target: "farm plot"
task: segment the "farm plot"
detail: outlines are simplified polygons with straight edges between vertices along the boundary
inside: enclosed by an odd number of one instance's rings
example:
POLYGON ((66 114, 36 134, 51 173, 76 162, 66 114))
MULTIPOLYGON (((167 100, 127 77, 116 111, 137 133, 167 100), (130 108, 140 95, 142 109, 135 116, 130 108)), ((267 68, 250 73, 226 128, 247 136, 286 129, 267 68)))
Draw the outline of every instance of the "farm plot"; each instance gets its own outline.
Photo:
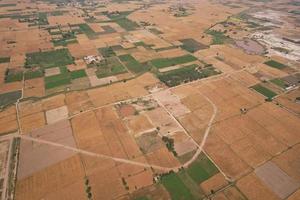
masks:
POLYGON ((136 22, 132 21, 126 17, 133 11, 123 11, 125 12, 111 13, 103 13, 112 20, 110 21, 116 23, 127 31, 132 31, 139 27, 139 26, 136 22))
POLYGON ((87 75, 84 69, 81 69, 69 72, 69 70, 64 66, 59 67, 60 73, 55 75, 45 77, 45 88, 48 89, 55 88, 57 87, 71 84, 71 81, 77 79, 82 78, 87 76, 87 75))
MULTIPOLYGON (((25 140, 21 140, 19 161, 18 170, 18 179, 22 179, 27 177, 45 168, 68 158, 72 157, 75 153, 69 150, 65 150, 65 149, 48 145, 38 145, 30 141, 25 140)), ((35 130, 30 134, 32 137, 54 142, 72 147, 76 147, 74 139, 72 135, 72 130, 69 121, 64 120, 57 123, 50 125, 48 125, 42 128, 35 130)))
POLYGON ((193 53, 199 50, 201 50, 209 47, 205 45, 200 43, 197 41, 191 38, 189 38, 187 39, 179 40, 179 41, 184 44, 180 47, 191 53, 193 53))
POLYGON ((18 200, 28 200, 47 199, 53 197, 56 199, 55 197, 57 194, 60 198, 64 197, 66 199, 82 199, 86 198, 86 194, 84 190, 84 171, 81 164, 79 156, 76 155, 69 158, 47 167, 40 170, 28 177, 22 179, 18 179, 16 185, 16 189, 15 198, 18 200))
POLYGON ((214 164, 202 153, 199 156, 186 170, 190 177, 198 184, 199 184, 205 181, 211 177, 218 173, 218 170, 214 164))
POLYGON ((183 169, 176 173, 173 172, 166 174, 161 175, 161 179, 160 181, 162 184, 168 191, 172 199, 200 199, 204 197, 203 191, 199 187, 199 183, 209 180, 210 176, 214 178, 214 175, 218 173, 218 170, 204 154, 201 154, 194 163, 191 164, 187 169, 183 169))
POLYGON ((44 68, 57 67, 66 65, 71 64, 73 63, 73 59, 71 55, 68 50, 69 49, 60 49, 56 50, 43 52, 39 52, 26 54, 26 60, 25 67, 40 67, 44 68))
POLYGON ((137 73, 141 73, 146 71, 147 69, 147 67, 143 64, 139 63, 134 57, 128 54, 129 55, 123 55, 119 56, 120 60, 124 63, 129 70, 137 74, 137 73))
POLYGON ((182 56, 170 58, 160 58, 152 60, 150 62, 153 66, 159 69, 159 68, 163 68, 172 66, 186 63, 196 61, 197 59, 197 58, 191 55, 187 54, 182 56))
POLYGON ((252 88, 259 93, 263 95, 269 99, 271 99, 277 95, 276 93, 269 89, 259 84, 256 85, 251 87, 252 88))
POLYGON ((97 69, 96 74, 98 78, 102 78, 110 76, 119 74, 126 73, 127 71, 124 67, 122 63, 119 62, 118 58, 114 57, 110 57, 112 58, 106 58, 103 63, 99 64, 99 66, 97 66, 97 69))
POLYGON ((16 91, 0 94, 0 107, 2 106, 4 107, 8 105, 16 102, 18 98, 19 99, 21 97, 21 93, 23 93, 19 90, 17 91, 16 91))
POLYGON ((282 199, 284 199, 291 195, 293 193, 300 187, 300 183, 290 177, 275 164, 274 163, 269 161, 263 165, 255 169, 255 173, 260 179, 263 182, 278 196, 282 199))
POLYGON ((199 69, 199 65, 193 64, 178 69, 172 70, 168 72, 158 74, 158 78, 168 86, 171 87, 179 85, 183 83, 185 83, 203 78, 204 78, 218 74, 220 74, 213 67, 209 67, 201 69, 199 69))
POLYGON ((270 60, 263 63, 271 67, 278 69, 283 69, 287 67, 287 66, 281 63, 274 60, 270 60))
POLYGON ((16 131, 18 127, 17 122, 16 115, 16 111, 14 106, 13 106, 6 108, 0 111, 0 134, 2 134, 10 132, 16 131))

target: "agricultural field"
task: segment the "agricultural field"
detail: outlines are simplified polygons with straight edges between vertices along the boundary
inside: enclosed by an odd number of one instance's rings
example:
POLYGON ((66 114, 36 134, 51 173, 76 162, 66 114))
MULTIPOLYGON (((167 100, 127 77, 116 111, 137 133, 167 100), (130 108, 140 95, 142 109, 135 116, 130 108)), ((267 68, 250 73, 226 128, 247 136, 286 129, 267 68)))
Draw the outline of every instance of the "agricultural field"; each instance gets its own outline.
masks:
POLYGON ((299 4, 293 0, 253 1, 202 0, 198 1, 148 1, 144 0, 72 1, 48 0, 28 1, 0 0, 0 200, 39 200, 43 199, 68 200, 220 200, 295 200, 300 198, 300 134, 300 83, 299 4))

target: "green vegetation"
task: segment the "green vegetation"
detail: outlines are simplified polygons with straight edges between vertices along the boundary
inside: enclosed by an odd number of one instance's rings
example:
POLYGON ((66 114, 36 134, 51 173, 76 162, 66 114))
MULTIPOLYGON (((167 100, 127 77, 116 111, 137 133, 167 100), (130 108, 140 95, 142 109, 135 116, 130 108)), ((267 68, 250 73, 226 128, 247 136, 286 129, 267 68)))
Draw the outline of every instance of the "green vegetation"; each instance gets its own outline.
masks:
POLYGON ((105 58, 115 56, 116 55, 112 47, 106 47, 102 48, 99 48, 98 50, 101 55, 105 58))
POLYGON ((177 156, 177 152, 175 151, 174 144, 174 139, 172 138, 168 138, 170 137, 163 136, 162 139, 166 146, 169 151, 173 153, 174 156, 177 156))
POLYGON ((62 40, 57 40, 53 41, 54 46, 67 46, 69 44, 77 43, 79 42, 75 39, 68 40, 60 39, 62 40))
POLYGON ((212 162, 206 157, 204 153, 202 153, 197 159, 196 161, 195 161, 188 167, 187 172, 192 179, 198 184, 208 179, 217 173, 218 173, 218 170, 212 162))
POLYGON ((70 78, 70 76, 66 76, 65 74, 60 74, 58 75, 51 76, 49 77, 45 77, 45 87, 46 89, 50 89, 56 87, 64 85, 69 84, 71 83, 70 78))
POLYGON ((5 75, 5 82, 8 83, 12 82, 21 81, 23 78, 23 73, 22 71, 18 71, 7 69, 5 75))
POLYGON ((161 182, 168 191, 171 196, 172 200, 192 200, 196 199, 191 193, 189 189, 178 176, 178 175, 173 172, 170 172, 172 173, 162 176, 161 181, 161 182))
POLYGON ((87 25, 89 24, 79 24, 80 31, 87 35, 88 38, 92 39, 96 37, 97 35, 97 34, 94 30, 90 28, 91 27, 87 25))
POLYGON ((150 61, 152 65, 156 67, 157 68, 162 68, 176 65, 181 64, 182 64, 195 61, 198 59, 192 55, 188 54, 182 56, 171 58, 161 58, 155 59, 151 61, 150 61))
POLYGON ((121 12, 118 11, 114 12, 110 12, 112 13, 106 12, 102 13, 104 14, 112 20, 109 21, 116 23, 126 30, 129 31, 135 30, 139 26, 136 22, 132 21, 127 18, 128 15, 134 11, 127 11, 121 12))
POLYGON ((189 52, 193 53, 199 50, 207 48, 207 46, 202 44, 195 40, 191 38, 187 39, 184 39, 179 41, 183 43, 184 44, 180 47, 182 48, 189 52))
POLYGON ((230 37, 225 36, 223 32, 213 30, 209 30, 205 32, 208 33, 206 34, 212 35, 213 38, 212 45, 220 44, 224 44, 229 38, 230 37))
POLYGON ((214 75, 219 74, 213 67, 209 67, 197 70, 198 66, 199 65, 193 64, 188 66, 187 66, 177 69, 170 71, 164 73, 158 74, 158 78, 168 86, 171 87, 176 86, 180 84, 192 81, 199 79, 208 77, 214 75))
POLYGON ((78 42, 76 39, 75 32, 68 32, 64 33, 58 32, 53 32, 50 34, 55 34, 57 33, 62 35, 62 38, 60 39, 52 40, 52 41, 55 47, 56 46, 67 46, 67 44, 75 43, 79 43, 78 42))
POLYGON ((71 84, 71 73, 69 73, 67 68, 65 66, 61 66, 60 69, 61 73, 60 74, 47 77, 45 77, 45 88, 48 89, 49 89, 64 85, 71 84))
POLYGON ((135 73, 139 73, 143 72, 147 70, 147 67, 138 62, 136 59, 129 54, 125 55, 123 55, 119 56, 120 60, 124 63, 129 70, 135 73))
POLYGON ((80 69, 82 70, 78 70, 70 72, 71 76, 72 81, 74 79, 83 78, 81 77, 86 77, 87 75, 84 69, 80 69))
POLYGON ((189 189, 192 195, 198 199, 203 199, 204 197, 204 193, 200 187, 199 188, 199 184, 194 181, 189 175, 185 169, 184 170, 180 170, 177 174, 178 176, 182 181, 189 189))
POLYGON ((25 80, 32 79, 40 77, 43 77, 44 75, 43 70, 39 69, 31 69, 27 71, 24 73, 24 76, 25 80))
POLYGON ((116 23, 127 31, 130 31, 134 30, 140 26, 137 23, 126 18, 122 18, 120 19, 114 20, 115 24, 116 23))
POLYGON ((271 99, 278 94, 276 94, 276 93, 269 89, 265 87, 260 85, 261 84, 256 84, 258 85, 252 86, 253 89, 265 96, 270 100, 271 99))
POLYGON ((22 93, 21 90, 17 90, 19 91, 16 91, 0 94, 0 105, 1 107, 4 106, 14 103, 20 98, 22 93))
POLYGON ((98 78, 102 78, 105 77, 119 74, 127 72, 127 71, 124 67, 119 61, 116 57, 112 57, 110 58, 106 58, 101 64, 97 66, 97 69, 96 74, 98 78))
POLYGON ((219 172, 215 165, 214 165, 204 153, 201 153, 197 159, 186 169, 183 168, 178 171, 180 172, 175 173, 172 171, 166 174, 162 174, 160 177, 160 181, 163 185, 168 191, 171 196, 171 200, 180 200, 185 199, 189 200, 198 199, 203 199, 205 196, 203 192, 199 186, 200 183, 208 179, 213 176, 219 172))
POLYGON ((39 52, 26 54, 26 62, 25 67, 31 67, 38 66, 44 68, 48 68, 61 66, 68 65, 73 63, 73 58, 69 52, 69 50, 67 49, 60 49, 51 51, 43 52, 39 52))
POLYGON ((6 3, 8 4, 0 4, 0 7, 15 7, 16 5, 17 4, 12 4, 6 3))
POLYGON ((271 67, 279 69, 283 69, 283 68, 287 67, 287 66, 283 64, 273 60, 270 60, 263 63, 271 67))
POLYGON ((139 41, 141 42, 137 42, 133 44, 137 47, 138 46, 142 46, 146 48, 147 49, 152 49, 150 48, 154 45, 149 45, 143 42, 143 41, 139 41))
POLYGON ((0 63, 9 63, 10 61, 10 57, 0 57, 0 63))
POLYGON ((277 79, 273 79, 269 81, 276 85, 284 89, 288 86, 287 85, 282 79, 276 78, 277 79))

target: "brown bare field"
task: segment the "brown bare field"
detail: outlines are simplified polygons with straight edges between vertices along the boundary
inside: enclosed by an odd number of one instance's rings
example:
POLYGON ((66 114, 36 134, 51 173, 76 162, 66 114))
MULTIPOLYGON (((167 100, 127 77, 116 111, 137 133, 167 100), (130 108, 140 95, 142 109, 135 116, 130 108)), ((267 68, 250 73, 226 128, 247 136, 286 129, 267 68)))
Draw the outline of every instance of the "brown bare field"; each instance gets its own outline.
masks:
MULTIPOLYGON (((74 152, 57 147, 52 146, 44 144, 35 143, 31 141, 21 140, 20 153, 19 159, 18 172, 18 179, 20 180, 29 176, 45 168, 68 158, 74 155, 74 152)), ((69 121, 62 121, 55 124, 46 126, 40 129, 33 131, 31 134, 32 137, 54 142, 72 147, 75 147, 75 143, 70 125, 69 121)))
POLYGON ((95 172, 88 177, 90 182, 91 188, 92 188, 93 198, 101 200, 112 199, 123 195, 127 193, 127 191, 124 186, 121 178, 116 167, 104 170, 99 170, 95 172))
POLYGON ((279 197, 282 199, 285 199, 293 193, 300 187, 300 183, 290 177, 275 164, 273 162, 269 161, 255 169, 255 173, 258 178, 270 189, 279 197))
POLYGON ((166 147, 163 147, 159 149, 146 155, 146 158, 149 164, 158 165, 158 166, 167 167, 175 167, 180 165, 180 164, 172 153, 168 151, 166 147))
POLYGON ((138 197, 146 196, 150 199, 157 200, 168 200, 170 199, 170 195, 169 194, 163 186, 159 184, 155 184, 150 186, 139 190, 135 192, 131 195, 133 198, 138 197))
POLYGON ((29 133, 34 130, 42 127, 45 126, 46 122, 44 114, 44 112, 39 112, 37 113, 31 114, 20 118, 20 125, 23 133, 25 134, 29 133))
POLYGON ((153 173, 149 170, 144 170, 144 171, 133 176, 131 176, 125 179, 125 180, 127 183, 129 188, 129 192, 133 193, 132 192, 141 188, 149 186, 153 184, 153 173))
POLYGON ((298 114, 300 114, 300 104, 295 101, 297 100, 295 100, 300 94, 300 89, 296 89, 278 97, 277 99, 276 97, 276 102, 277 102, 290 110, 298 114))
POLYGON ((0 93, 5 93, 14 91, 21 90, 22 88, 22 82, 18 81, 16 82, 1 84, 0 85, 0 91, 1 91, 0 93))
POLYGON ((249 200, 266 200, 264 199, 273 200, 279 200, 280 198, 278 197, 267 188, 258 178, 254 173, 252 173, 244 177, 237 182, 237 186, 246 196, 249 200))
POLYGON ((52 124, 59 121, 64 120, 68 118, 68 111, 67 106, 62 106, 60 107, 46 111, 45 113, 47 121, 47 124, 52 124))
POLYGON ((25 83, 24 93, 24 97, 31 97, 35 96, 37 97, 41 97, 45 95, 45 91, 44 80, 43 78, 35 78, 37 79, 26 80, 25 83))
POLYGON ((85 23, 83 19, 73 15, 74 16, 64 15, 62 16, 52 16, 48 17, 49 24, 52 26, 59 25, 57 24, 63 25, 74 24, 78 24, 85 23))
POLYGON ((93 108, 93 105, 89 98, 87 93, 84 91, 75 91, 66 94, 65 101, 69 111, 70 115, 78 114, 79 113, 86 110, 93 108))
POLYGON ((151 124, 149 120, 145 115, 141 114, 133 116, 129 118, 128 117, 127 126, 128 126, 130 130, 132 135, 135 136, 139 135, 144 132, 151 130, 153 130, 155 127, 151 124))
POLYGON ((200 184, 201 189, 208 195, 211 194, 211 191, 217 191, 222 188, 226 186, 228 183, 225 179, 224 175, 220 173, 217 174, 205 181, 200 184))
POLYGON ((65 95, 63 94, 58 94, 60 95, 56 95, 52 97, 45 99, 42 100, 42 104, 43 108, 45 111, 48 110, 54 109, 65 105, 65 95))
POLYGON ((243 200, 247 199, 241 194, 242 193, 235 188, 237 187, 230 187, 226 189, 225 189, 223 193, 224 193, 227 198, 231 200, 243 200))
POLYGON ((82 114, 71 119, 71 121, 73 132, 78 148, 86 150, 92 149, 95 146, 102 146, 106 144, 102 133, 95 114, 94 112, 89 112, 82 114))
MULTIPOLYGON (((21 180, 17 180, 16 191, 16 199, 21 200, 37 200, 42 198, 46 198, 48 194, 54 193, 58 191, 65 193, 67 191, 61 191, 61 189, 70 186, 75 182, 80 181, 83 186, 85 181, 83 179, 84 175, 82 166, 80 160, 78 156, 74 156, 58 163, 48 167, 33 174, 33 175, 21 180)), ((76 192, 79 195, 83 196, 82 192, 82 187, 78 185, 76 192)), ((72 195, 70 194, 64 194, 67 195, 72 195)))
POLYGON ((121 104, 117 106, 118 111, 118 115, 119 114, 121 118, 125 118, 131 116, 133 116, 134 115, 136 111, 134 107, 128 104, 121 104))
POLYGON ((221 169, 225 174, 234 179, 238 178, 250 171, 252 169, 234 152, 233 152, 229 145, 225 143, 219 138, 214 134, 211 133, 206 142, 204 149, 212 159, 221 169))
POLYGON ((146 111, 145 114, 151 122, 155 128, 159 127, 159 133, 164 136, 175 133, 175 132, 182 131, 182 129, 169 115, 163 108, 160 107, 149 111, 146 111))
MULTIPOLYGON (((146 170, 144 169, 146 168, 139 166, 123 163, 122 163, 117 166, 117 167, 119 171, 121 177, 122 177, 126 178, 142 172, 146 170)), ((141 156, 134 159, 133 160, 137 162, 146 163, 148 163, 147 162, 144 156, 141 156)))
POLYGON ((0 134, 8 133, 9 132, 16 131, 18 128, 17 120, 16 115, 16 110, 14 106, 11 106, 5 109, 0 112, 0 134))
POLYGON ((300 198, 300 190, 297 191, 289 197, 288 196, 288 200, 296 200, 300 198))
POLYGON ((293 147, 294 148, 289 149, 273 159, 272 158, 272 162, 273 162, 283 170, 291 177, 293 178, 299 182, 300 180, 300 165, 299 160, 300 146, 299 144, 293 147))

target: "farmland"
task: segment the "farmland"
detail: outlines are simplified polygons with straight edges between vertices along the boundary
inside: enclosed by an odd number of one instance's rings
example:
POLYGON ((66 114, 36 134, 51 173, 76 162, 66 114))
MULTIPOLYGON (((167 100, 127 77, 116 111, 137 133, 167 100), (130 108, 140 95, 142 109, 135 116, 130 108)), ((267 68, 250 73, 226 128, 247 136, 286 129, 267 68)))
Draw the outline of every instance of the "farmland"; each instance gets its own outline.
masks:
POLYGON ((181 200, 216 199, 231 200, 283 199, 290 200, 299 199, 300 189, 299 163, 300 145, 300 126, 299 115, 300 111, 299 34, 297 10, 299 6, 295 2, 277 1, 221 1, 213 0, 189 1, 139 1, 119 0, 97 1, 18 1, 0 0, 0 193, 1 199, 16 200, 64 199, 69 200, 181 200))

